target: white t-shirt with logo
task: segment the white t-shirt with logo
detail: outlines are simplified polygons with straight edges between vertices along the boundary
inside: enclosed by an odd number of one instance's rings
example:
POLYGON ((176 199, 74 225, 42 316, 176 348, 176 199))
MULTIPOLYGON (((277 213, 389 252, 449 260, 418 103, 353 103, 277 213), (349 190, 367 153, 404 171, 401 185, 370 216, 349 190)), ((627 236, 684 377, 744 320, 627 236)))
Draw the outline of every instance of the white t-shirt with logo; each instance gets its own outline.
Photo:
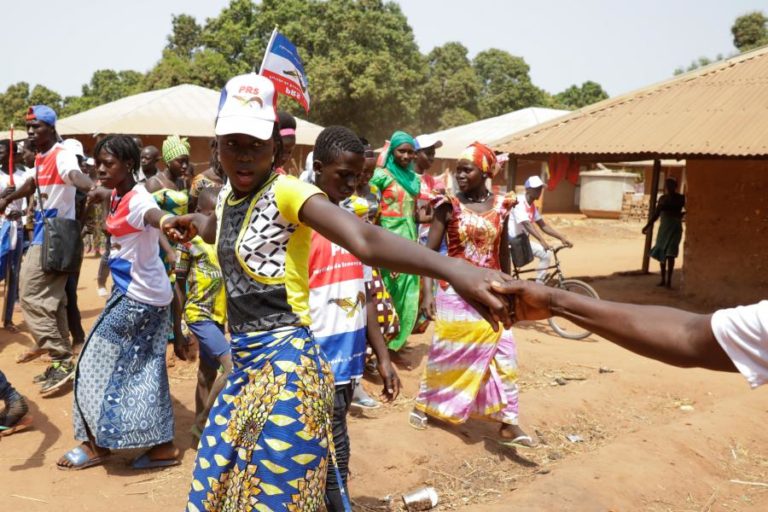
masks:
MULTIPOLYGON (((26 168, 13 166, 16 167, 13 174, 14 186, 17 190, 28 180, 29 176, 26 168)), ((21 211, 22 213, 26 211, 26 198, 19 198, 8 204, 4 213, 6 215, 13 211, 21 211)), ((0 196, 10 185, 10 175, 6 172, 0 172, 0 196)), ((0 169, 5 170, 1 165, 0 169)))
POLYGON ((520 234, 525 232, 523 228, 520 224, 526 221, 534 223, 542 219, 542 217, 535 203, 529 204, 525 194, 519 194, 517 198, 517 203, 512 213, 512 217, 508 223, 508 234, 510 238, 516 237, 520 234))
MULTIPOLYGON (((76 208, 75 199, 76 189, 70 178, 70 173, 74 171, 80 171, 76 155, 61 144, 57 143, 45 153, 37 154, 35 158, 35 170, 33 174, 43 199, 46 218, 58 218, 76 219, 76 208)), ((35 215, 35 224, 32 245, 40 245, 43 241, 43 231, 44 227, 41 207, 38 203, 35 215)), ((34 196, 37 198, 37 191, 34 196)))
POLYGON ((110 202, 109 214, 106 220, 107 231, 111 234, 111 248, 108 260, 113 279, 114 285, 130 298, 143 303, 158 307, 167 306, 172 301, 172 292, 169 279, 159 253, 159 230, 151 226, 145 224, 144 217, 147 211, 158 208, 152 196, 141 184, 137 184, 132 190, 120 198, 113 192, 110 202))
POLYGON ((755 304, 717 311, 712 315, 711 326, 716 339, 738 369, 753 388, 768 382, 768 299, 755 304))

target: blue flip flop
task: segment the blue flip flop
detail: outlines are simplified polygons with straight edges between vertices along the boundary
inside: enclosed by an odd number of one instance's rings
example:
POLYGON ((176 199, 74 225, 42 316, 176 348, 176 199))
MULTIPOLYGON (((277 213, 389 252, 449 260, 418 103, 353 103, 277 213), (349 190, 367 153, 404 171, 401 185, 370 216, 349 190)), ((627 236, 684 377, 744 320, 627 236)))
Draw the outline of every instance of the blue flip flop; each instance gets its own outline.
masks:
POLYGON ((101 464, 110 456, 107 455, 90 458, 87 452, 80 445, 68 451, 63 457, 73 465, 69 466, 62 466, 57 463, 57 468, 65 471, 80 470, 97 465, 101 464))
POLYGON ((173 459, 160 459, 154 460, 149 457, 148 453, 145 453, 134 460, 131 465, 132 469, 140 470, 170 467, 180 465, 181 461, 175 458, 173 459))

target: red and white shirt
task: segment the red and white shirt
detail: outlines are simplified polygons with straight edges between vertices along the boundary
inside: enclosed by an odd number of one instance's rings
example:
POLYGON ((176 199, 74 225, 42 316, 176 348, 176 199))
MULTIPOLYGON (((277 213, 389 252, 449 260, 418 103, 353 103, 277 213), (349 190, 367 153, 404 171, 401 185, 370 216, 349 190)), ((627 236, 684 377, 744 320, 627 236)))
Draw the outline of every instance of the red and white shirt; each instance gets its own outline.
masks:
POLYGON ((508 233, 510 238, 518 235, 524 232, 521 223, 526 222, 535 223, 543 218, 535 203, 528 203, 525 193, 517 196, 517 203, 513 210, 513 214, 508 223, 508 233))
POLYGON ((158 208, 152 196, 141 184, 137 184, 130 192, 119 198, 114 190, 110 202, 110 208, 106 223, 107 230, 111 235, 111 248, 109 256, 109 265, 115 286, 133 300, 158 307, 167 306, 172 301, 172 292, 170 282, 159 253, 159 230, 151 226, 145 224, 144 218, 147 211, 158 208))
MULTIPOLYGON (((53 218, 57 217, 71 219, 75 219, 76 215, 75 193, 77 188, 71 183, 70 172, 80 170, 76 155, 61 144, 57 143, 46 152, 37 154, 35 158, 35 170, 33 175, 42 196, 45 209, 44 215, 48 218, 53 218)), ((40 245, 43 241, 43 213, 39 203, 35 215, 35 224, 32 245, 40 245)))
POLYGON ((364 267, 361 261, 345 249, 331 242, 316 232, 313 232, 308 263, 309 271, 309 301, 312 331, 325 356, 332 368, 336 385, 346 384, 362 376, 364 367, 366 344, 366 300, 364 267))

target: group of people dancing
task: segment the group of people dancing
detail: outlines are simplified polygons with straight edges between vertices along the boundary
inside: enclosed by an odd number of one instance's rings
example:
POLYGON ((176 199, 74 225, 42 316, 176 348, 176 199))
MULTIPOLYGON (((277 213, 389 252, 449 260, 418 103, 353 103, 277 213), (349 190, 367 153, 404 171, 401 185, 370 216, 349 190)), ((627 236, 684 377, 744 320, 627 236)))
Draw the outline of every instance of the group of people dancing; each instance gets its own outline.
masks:
MULTIPOLYGON (((142 449, 132 466, 139 470, 180 464, 165 352, 170 340, 177 358, 187 358, 190 338, 199 341, 200 353, 194 431, 198 446, 186 510, 198 510, 348 510, 347 484, 350 443, 345 418, 369 358, 384 383, 383 400, 394 400, 401 386, 393 361, 416 327, 420 310, 436 327, 410 425, 423 430, 430 419, 460 424, 475 416, 499 423, 499 440, 525 448, 535 444, 518 424, 517 353, 511 327, 510 301, 492 288, 509 279, 508 222, 517 198, 494 194, 487 184, 500 168, 494 151, 479 142, 468 146, 455 164, 455 189, 451 194, 433 183, 425 194, 419 158, 433 159, 436 142, 423 146, 407 132, 394 132, 379 164, 368 142, 343 126, 329 126, 318 137, 303 181, 283 170, 297 128, 275 110, 275 91, 271 80, 253 73, 232 78, 224 88, 216 119, 211 169, 192 176, 189 144, 177 135, 167 138, 160 149, 141 146, 127 134, 100 138, 93 151, 96 182, 71 165, 55 131, 55 120, 42 105, 30 108, 27 131, 37 148, 36 175, 2 196, 0 208, 47 186, 61 186, 61 195, 83 189, 90 203, 104 203, 112 290, 75 363, 47 337, 33 334, 38 347, 57 359, 67 372, 58 382, 74 383, 73 422, 77 444, 56 462, 61 470, 80 470, 106 462, 116 449, 142 449), (425 245, 419 243, 419 223, 430 221, 425 245), (162 157, 164 170, 153 167, 162 157)), ((49 188, 47 204, 35 213, 43 230, 42 216, 65 215, 63 208, 50 212, 55 190, 49 188)), ((23 261, 40 260, 32 245, 23 261)), ((67 276, 47 276, 48 288, 67 276)))

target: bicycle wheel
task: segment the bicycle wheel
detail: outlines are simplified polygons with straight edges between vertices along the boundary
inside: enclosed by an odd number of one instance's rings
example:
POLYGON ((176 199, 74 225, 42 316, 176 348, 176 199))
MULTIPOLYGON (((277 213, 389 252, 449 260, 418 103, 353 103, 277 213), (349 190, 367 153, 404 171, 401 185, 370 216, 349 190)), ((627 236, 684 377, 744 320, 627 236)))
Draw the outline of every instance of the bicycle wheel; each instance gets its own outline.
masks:
MULTIPOLYGON (((558 317, 551 317, 548 321, 553 330, 561 337, 574 340, 581 340, 591 335, 591 332, 564 318, 558 317)), ((576 293, 597 299, 599 299, 597 292, 589 285, 582 281, 574 279, 566 279, 561 282, 553 282, 552 285, 570 292, 576 293)))

